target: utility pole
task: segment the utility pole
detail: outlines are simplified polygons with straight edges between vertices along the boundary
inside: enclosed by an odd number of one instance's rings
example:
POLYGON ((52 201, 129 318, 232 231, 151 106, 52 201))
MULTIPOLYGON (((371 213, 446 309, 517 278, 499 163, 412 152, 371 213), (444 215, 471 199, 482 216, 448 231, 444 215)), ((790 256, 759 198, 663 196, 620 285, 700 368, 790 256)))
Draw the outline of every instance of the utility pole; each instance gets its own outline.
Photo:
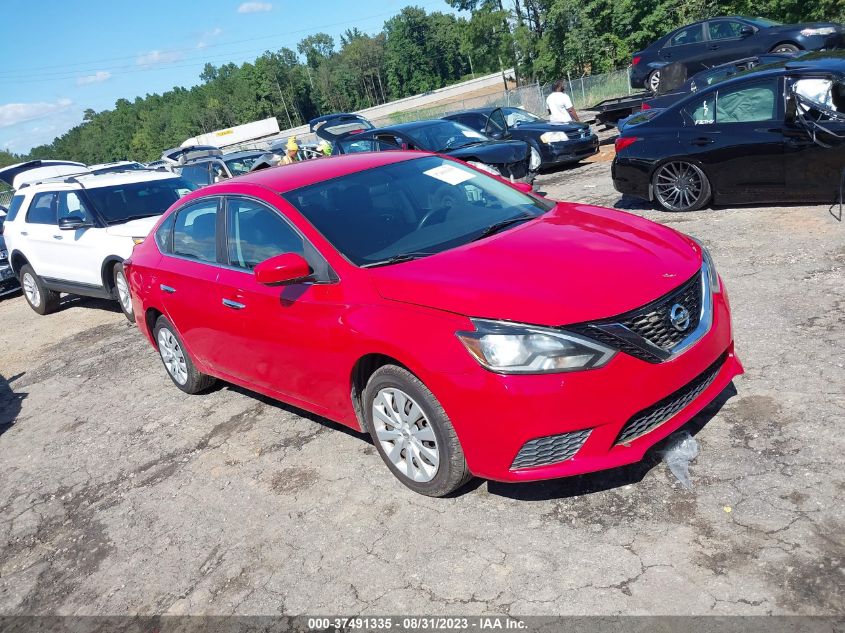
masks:
POLYGON ((294 127, 292 124, 291 118, 282 92, 277 77, 275 82, 287 117, 289 124, 289 129, 294 127))

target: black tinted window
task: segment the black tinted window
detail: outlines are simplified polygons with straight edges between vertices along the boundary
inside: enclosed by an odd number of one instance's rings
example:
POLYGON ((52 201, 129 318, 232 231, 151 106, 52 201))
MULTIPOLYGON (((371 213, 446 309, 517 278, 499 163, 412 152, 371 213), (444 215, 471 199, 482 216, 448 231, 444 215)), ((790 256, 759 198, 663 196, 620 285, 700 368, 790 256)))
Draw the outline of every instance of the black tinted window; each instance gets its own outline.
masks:
POLYGON ((292 227, 275 211, 257 202, 247 199, 233 198, 228 201, 228 257, 231 265, 251 269, 261 262, 280 254, 291 253, 303 254, 303 240, 292 227))
POLYGON ((173 254, 198 260, 204 262, 212 263, 217 261, 216 252, 216 229, 218 205, 218 198, 213 198, 196 203, 181 210, 177 213, 173 232, 173 241, 172 250, 173 254))
POLYGON ((6 218, 6 221, 10 222, 14 220, 20 209, 23 203, 24 197, 20 195, 17 195, 12 198, 6 218))
POLYGON ((70 216, 81 216, 86 222, 93 222, 94 218, 92 214, 85 203, 75 191, 61 192, 58 195, 58 211, 57 215, 59 219, 70 216))
POLYGON ((56 207, 56 202, 57 194, 52 192, 47 193, 40 193, 35 195, 30 205, 26 218, 27 223, 36 224, 44 224, 53 225, 57 224, 56 207))
POLYGON ((704 40, 703 33, 703 29, 701 23, 681 30, 674 35, 670 40, 668 44, 670 46, 674 46, 700 42, 704 40))

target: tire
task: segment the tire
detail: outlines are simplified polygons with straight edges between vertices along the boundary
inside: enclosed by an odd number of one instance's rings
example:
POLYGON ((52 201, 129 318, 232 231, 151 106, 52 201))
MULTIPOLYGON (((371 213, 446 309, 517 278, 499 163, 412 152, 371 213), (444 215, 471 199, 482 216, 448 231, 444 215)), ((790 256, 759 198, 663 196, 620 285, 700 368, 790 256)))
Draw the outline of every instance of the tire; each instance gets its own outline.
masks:
POLYGON ((122 263, 117 263, 114 267, 112 272, 114 293, 116 299, 124 315, 131 323, 135 324, 135 316, 128 284, 122 263))
POLYGON ((792 53, 797 52, 801 49, 799 47, 793 44, 789 43, 783 43, 775 46, 770 52, 775 53, 792 53))
POLYGON ((696 165, 687 161, 679 160, 673 160, 660 165, 655 171, 652 177, 652 187, 654 194, 654 199, 663 210, 673 212, 691 212, 702 208, 709 202, 712 196, 712 189, 706 174, 696 165))
POLYGON ((434 497, 445 496, 463 486, 472 476, 468 469, 460 443, 448 416, 429 389, 415 376, 403 368, 393 365, 385 365, 373 373, 364 391, 363 403, 366 420, 375 446, 390 471, 406 486, 417 493, 434 497), (436 460, 430 459, 432 454, 437 456, 436 460))
POLYGON ((30 265, 27 264, 21 267, 20 276, 20 283, 25 298, 32 309, 37 313, 41 315, 46 315, 55 311, 59 304, 60 298, 60 294, 47 288, 43 281, 34 271, 30 265))
POLYGON ((660 70, 653 70, 648 76, 645 83, 646 88, 654 94, 658 94, 659 87, 660 83, 660 70))
POLYGON ((192 360, 186 351, 181 339, 172 324, 164 316, 160 316, 157 320, 154 327, 154 337, 159 354, 167 372, 174 384, 183 391, 189 394, 196 394, 208 389, 216 382, 215 378, 201 373, 197 370, 192 360))

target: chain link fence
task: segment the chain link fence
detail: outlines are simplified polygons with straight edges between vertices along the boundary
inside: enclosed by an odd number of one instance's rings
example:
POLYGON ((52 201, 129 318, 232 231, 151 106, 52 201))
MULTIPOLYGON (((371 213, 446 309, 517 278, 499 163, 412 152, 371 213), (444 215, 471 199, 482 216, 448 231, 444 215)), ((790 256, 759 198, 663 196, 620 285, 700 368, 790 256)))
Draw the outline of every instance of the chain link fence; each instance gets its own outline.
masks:
MULTIPOLYGON (((373 120, 374 124, 378 127, 424 119, 438 118, 460 110, 490 107, 519 107, 542 117, 547 116, 546 98, 552 90, 552 84, 534 83, 498 93, 459 99, 438 103, 430 107, 398 112, 373 120)), ((608 73, 566 80, 566 89, 577 110, 587 110, 593 105, 603 100, 632 94, 627 69, 608 73)))
POLYGON ((11 202, 14 192, 13 190, 9 189, 10 190, 0 191, 0 206, 8 208, 11 202))

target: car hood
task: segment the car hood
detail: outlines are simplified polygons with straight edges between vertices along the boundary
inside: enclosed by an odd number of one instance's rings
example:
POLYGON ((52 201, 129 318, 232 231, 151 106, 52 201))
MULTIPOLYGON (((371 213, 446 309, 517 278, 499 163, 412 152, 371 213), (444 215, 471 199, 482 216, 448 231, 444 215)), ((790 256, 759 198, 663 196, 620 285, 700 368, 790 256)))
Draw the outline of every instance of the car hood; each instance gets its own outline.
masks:
POLYGON ((559 203, 554 209, 539 218, 485 239, 418 260, 368 270, 380 295, 387 299, 424 306, 469 316, 555 326, 609 317, 640 307, 670 291, 692 277, 701 266, 700 249, 693 241, 673 230, 629 214, 590 206, 559 203))
POLYGON ((107 227, 106 231, 109 235, 125 237, 146 237, 155 225, 160 216, 152 216, 154 217, 142 218, 133 220, 120 224, 112 225, 107 227))
POLYGON ((577 122, 557 123, 543 122, 536 122, 532 123, 524 123, 511 127, 510 130, 512 133, 518 131, 534 131, 541 133, 549 131, 561 131, 567 133, 580 134, 584 129, 588 129, 588 125, 577 122))
POLYGON ((527 159, 530 151, 526 142, 519 140, 498 140, 475 143, 471 145, 449 150, 441 153, 461 159, 476 157, 487 164, 501 164, 512 163, 527 159))

